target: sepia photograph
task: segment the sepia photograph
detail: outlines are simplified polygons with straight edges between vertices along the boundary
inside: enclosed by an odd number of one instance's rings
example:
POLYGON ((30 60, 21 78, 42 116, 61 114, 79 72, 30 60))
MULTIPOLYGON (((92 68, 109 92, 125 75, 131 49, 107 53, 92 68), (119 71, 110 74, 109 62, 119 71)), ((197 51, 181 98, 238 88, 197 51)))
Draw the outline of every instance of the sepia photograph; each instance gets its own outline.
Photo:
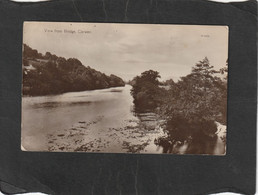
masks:
POLYGON ((116 23, 79 23, 61 22, 24 22, 23 29, 22 68, 21 151, 61 152, 128 153, 149 154, 187 154, 210 155, 226 155, 227 113, 228 44, 229 26, 207 25, 142 24, 116 23))

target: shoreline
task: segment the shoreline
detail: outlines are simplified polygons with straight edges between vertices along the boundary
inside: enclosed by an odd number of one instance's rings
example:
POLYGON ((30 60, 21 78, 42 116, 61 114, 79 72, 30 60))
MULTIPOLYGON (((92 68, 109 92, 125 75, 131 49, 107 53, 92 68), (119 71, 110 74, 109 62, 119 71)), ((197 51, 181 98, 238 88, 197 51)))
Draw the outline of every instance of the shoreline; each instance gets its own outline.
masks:
POLYGON ((23 92, 21 95, 22 99, 24 97, 38 97, 51 96, 60 95, 68 93, 82 92, 91 91, 101 90, 113 88, 124 87, 127 85, 128 85, 130 84, 126 84, 122 86, 118 86, 103 88, 99 88, 86 90, 70 91, 59 93, 52 94, 36 95, 23 95, 23 92))

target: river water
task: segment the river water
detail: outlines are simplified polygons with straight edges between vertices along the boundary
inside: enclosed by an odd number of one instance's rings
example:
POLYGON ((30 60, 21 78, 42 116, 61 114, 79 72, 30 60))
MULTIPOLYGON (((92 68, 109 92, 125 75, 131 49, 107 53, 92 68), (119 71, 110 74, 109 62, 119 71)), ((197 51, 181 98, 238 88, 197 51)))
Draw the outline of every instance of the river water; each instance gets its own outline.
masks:
MULTIPOLYGON (((124 87, 120 87, 98 90, 78 92, 71 92, 58 95, 31 97, 22 97, 22 133, 21 142, 23 150, 32 151, 81 152, 139 153, 162 153, 167 150, 164 150, 153 142, 160 137, 168 137, 160 126, 162 122, 156 114, 152 113, 135 113, 134 108, 133 99, 130 93, 131 86, 127 85, 124 87)), ((215 135, 217 139, 212 142, 207 141, 204 147, 208 150, 205 154, 210 154, 221 155, 225 154, 225 145, 226 127, 216 122, 218 129, 215 135)), ((191 145, 187 142, 183 143, 177 143, 171 148, 170 153, 183 154, 188 153, 189 148, 197 147, 197 151, 204 151, 197 145, 191 145)))
POLYGON ((34 97, 22 97, 22 146, 23 150, 34 151, 66 151, 89 152, 113 152, 118 153, 122 152, 137 153, 162 153, 162 149, 158 147, 154 144, 154 139, 164 135, 163 131, 159 126, 157 118, 154 113, 149 113, 135 114, 133 110, 133 99, 130 93, 131 86, 127 85, 124 87, 120 87, 98 90, 78 92, 71 92, 57 95, 34 97))

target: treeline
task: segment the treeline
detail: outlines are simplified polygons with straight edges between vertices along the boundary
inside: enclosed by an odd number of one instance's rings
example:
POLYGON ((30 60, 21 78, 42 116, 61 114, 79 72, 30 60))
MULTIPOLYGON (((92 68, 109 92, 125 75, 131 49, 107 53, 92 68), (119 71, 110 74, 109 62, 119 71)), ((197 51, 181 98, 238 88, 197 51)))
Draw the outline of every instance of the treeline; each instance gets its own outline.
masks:
POLYGON ((112 87, 124 86, 125 85, 124 81, 120 78, 112 74, 108 76, 88 66, 86 68, 78 59, 72 58, 66 59, 62 57, 58 57, 48 52, 44 55, 24 44, 23 55, 23 95, 29 95, 33 96, 40 95, 57 94, 67 92, 88 90, 101 89, 112 87))
POLYGON ((227 62, 225 67, 217 71, 210 64, 208 58, 205 58, 193 67, 191 73, 181 78, 179 81, 175 82, 171 79, 162 83, 157 79, 161 77, 158 72, 151 70, 144 72, 139 76, 135 77, 132 83, 132 88, 131 93, 134 99, 135 107, 136 111, 141 112, 146 112, 150 111, 158 113, 165 121, 164 127, 168 136, 161 138, 155 142, 165 148, 165 153, 173 147, 175 143, 191 143, 193 145, 198 145, 198 147, 193 147, 188 150, 189 153, 205 153, 205 143, 210 140, 214 139, 217 128, 215 121, 220 123, 226 126, 227 104, 227 62))

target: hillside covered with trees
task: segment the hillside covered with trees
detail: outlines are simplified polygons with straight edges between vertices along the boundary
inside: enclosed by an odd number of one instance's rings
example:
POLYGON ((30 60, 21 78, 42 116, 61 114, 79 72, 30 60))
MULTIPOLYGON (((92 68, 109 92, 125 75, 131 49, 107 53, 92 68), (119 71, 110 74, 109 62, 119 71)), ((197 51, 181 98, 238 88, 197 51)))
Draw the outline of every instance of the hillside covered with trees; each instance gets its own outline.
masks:
POLYGON ((27 95, 34 96, 41 95, 58 94, 66 92, 81 91, 87 90, 102 89, 106 88, 124 86, 125 84, 123 80, 117 76, 112 74, 109 76, 94 69, 88 66, 84 66, 78 59, 72 58, 66 59, 62 57, 57 56, 48 52, 44 55, 40 53, 36 50, 29 47, 28 45, 24 44, 23 47, 23 95, 27 95))
POLYGON ((227 104, 227 61, 224 68, 216 71, 210 64, 208 58, 204 58, 203 60, 198 62, 192 69, 191 73, 181 78, 179 81, 175 82, 171 79, 162 83, 158 80, 160 77, 159 72, 151 70, 143 72, 140 76, 135 77, 132 82, 132 88, 131 93, 134 99, 135 107, 136 112, 156 112, 164 121, 164 129, 167 135, 156 140, 156 144, 163 147, 165 153, 171 153, 176 144, 180 143, 181 145, 185 144, 189 146, 186 153, 193 154, 209 154, 209 147, 216 142, 216 134, 217 129, 216 122, 226 126, 227 104))

